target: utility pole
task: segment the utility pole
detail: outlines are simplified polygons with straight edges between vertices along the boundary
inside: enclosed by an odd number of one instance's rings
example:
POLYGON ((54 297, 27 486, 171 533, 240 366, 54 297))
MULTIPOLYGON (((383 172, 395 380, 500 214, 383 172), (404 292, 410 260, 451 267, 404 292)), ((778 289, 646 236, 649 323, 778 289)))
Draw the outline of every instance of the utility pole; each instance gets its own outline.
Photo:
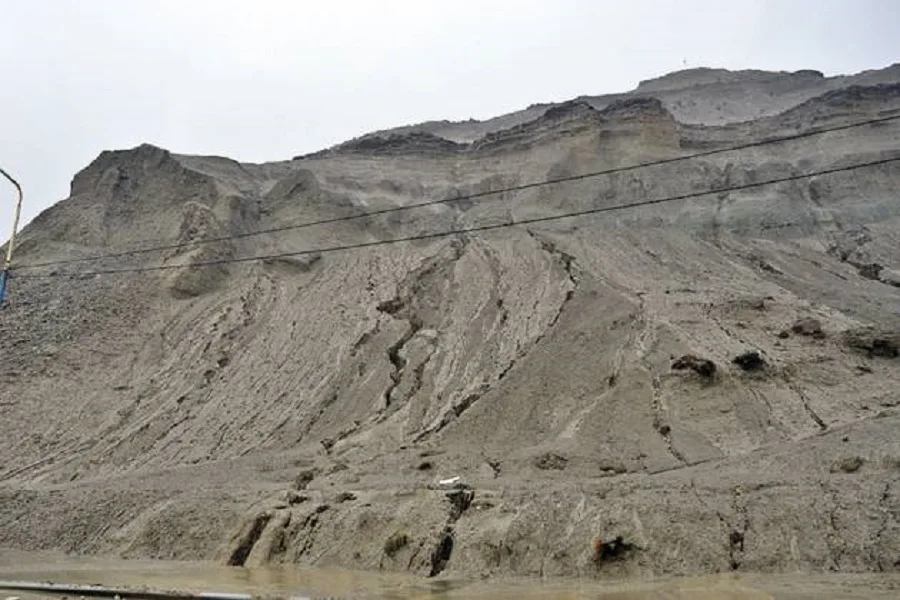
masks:
POLYGON ((18 194, 18 200, 14 212, 14 216, 11 234, 8 244, 2 271, 0 271, 0 308, 3 308, 6 304, 8 286, 11 273, 11 267, 16 237, 21 211, 23 196, 22 188, 16 180, 4 170, 0 167, 0 173, 14 185, 18 194))

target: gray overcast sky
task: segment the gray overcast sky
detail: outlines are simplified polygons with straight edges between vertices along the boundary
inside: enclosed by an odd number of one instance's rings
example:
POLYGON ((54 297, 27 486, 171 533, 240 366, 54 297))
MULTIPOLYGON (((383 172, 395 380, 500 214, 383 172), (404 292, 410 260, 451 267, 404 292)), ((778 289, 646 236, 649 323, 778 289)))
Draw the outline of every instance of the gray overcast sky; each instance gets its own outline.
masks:
MULTIPOLYGON (((327 146, 371 130, 434 119, 487 118, 537 102, 632 89, 638 81, 690 66, 792 70, 811 68, 833 74, 880 68, 900 60, 900 3, 896 0, 447 0, 70 0, 0 0, 0 141, 0 164, 19 178, 26 190, 25 221, 67 195, 71 177, 104 150, 132 147, 146 141, 181 153, 226 155, 243 161, 279 160, 327 146)), ((12 188, 0 182, 0 238, 5 239, 10 224, 12 188)))

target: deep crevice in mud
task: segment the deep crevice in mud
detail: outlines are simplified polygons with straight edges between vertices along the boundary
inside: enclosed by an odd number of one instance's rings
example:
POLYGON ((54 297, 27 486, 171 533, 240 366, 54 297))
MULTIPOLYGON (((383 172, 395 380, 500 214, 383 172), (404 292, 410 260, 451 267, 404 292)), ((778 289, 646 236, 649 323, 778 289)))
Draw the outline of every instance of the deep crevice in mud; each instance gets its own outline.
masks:
POLYGON ((433 577, 439 574, 445 569, 451 558, 454 546, 454 525, 466 511, 470 508, 475 496, 474 490, 462 488, 446 492, 446 498, 449 504, 449 512, 447 522, 440 536, 440 540, 432 551, 430 562, 431 566, 428 577, 433 577))
MULTIPOLYGON (((391 383, 386 390, 384 394, 384 407, 387 408, 391 407, 393 393, 400 384, 402 380, 403 373, 408 361, 400 354, 406 345, 421 329, 423 325, 421 321, 416 316, 412 316, 408 321, 409 325, 408 329, 400 339, 388 348, 387 355, 393 370, 390 375, 391 383)), ((423 370, 426 363, 424 361, 420 367, 423 370)))
MULTIPOLYGON (((446 300, 440 292, 430 299, 428 296, 429 288, 435 285, 433 278, 443 282, 449 281, 452 275, 442 271, 453 263, 459 260, 463 254, 468 242, 464 239, 460 241, 454 241, 450 246, 451 253, 447 257, 443 251, 427 260, 425 264, 412 271, 399 286, 395 297, 377 305, 379 311, 396 319, 408 321, 408 329, 399 340, 390 346, 387 351, 388 360, 392 367, 391 383, 384 393, 384 409, 390 408, 393 403, 392 395, 402 381, 405 369, 409 361, 402 356, 403 350, 412 338, 425 327, 430 312, 436 312, 436 306, 429 306, 429 303, 440 305, 446 300)), ((407 398, 411 397, 421 389, 424 371, 428 362, 427 358, 416 367, 414 385, 407 398)), ((360 340, 359 345, 368 340, 360 340)), ((433 323, 428 326, 438 326, 433 323)))
POLYGON ((766 394, 759 391, 750 386, 746 388, 753 398, 754 398, 759 402, 766 407, 766 427, 772 427, 779 432, 783 431, 783 427, 781 423, 772 419, 773 414, 773 407, 771 402, 766 394))
MULTIPOLYGON (((874 542, 872 545, 872 552, 878 552, 882 538, 891 520, 891 512, 887 507, 887 503, 890 497, 892 481, 887 481, 879 499, 878 508, 885 514, 879 528, 874 537, 874 542)), ((883 572, 888 571, 891 566, 895 569, 900 561, 896 561, 886 567, 881 557, 876 555, 875 560, 878 571, 883 572)))
POLYGON ((659 433, 666 445, 668 452, 681 463, 687 463, 686 458, 674 447, 672 435, 672 428, 667 418, 666 411, 662 405, 662 387, 660 377, 656 375, 651 377, 651 386, 653 391, 651 400, 653 415, 653 427, 659 433))
POLYGON ((424 372, 428 364, 428 360, 423 360, 413 371, 414 379, 412 387, 408 393, 406 398, 413 398, 421 389, 424 382, 424 372))
POLYGON ((441 573, 446 567, 452 555, 454 543, 452 528, 447 527, 444 531, 439 542, 432 552, 431 559, 431 566, 428 577, 434 577, 441 573))
POLYGON ((459 489, 445 494, 451 505, 451 509, 449 517, 451 523, 455 523, 469 508, 475 496, 475 491, 464 489, 459 489))
POLYGON ((502 381, 509 373, 516 364, 517 360, 513 359, 509 363, 499 374, 497 380, 502 381))
POLYGON ((812 409, 808 395, 804 392, 800 386, 793 382, 786 380, 790 388, 800 399, 805 411, 811 419, 815 422, 819 429, 823 431, 827 430, 828 426, 822 418, 812 409))
POLYGON ((741 515, 743 522, 740 529, 736 527, 718 510, 712 506, 701 497, 697 488, 696 483, 692 478, 690 482, 690 488, 698 502, 706 508, 709 512, 714 513, 722 526, 728 533, 728 560, 729 568, 733 571, 739 570, 743 561, 746 537, 750 525, 748 516, 743 502, 739 502, 739 494, 733 490, 732 501, 732 507, 736 514, 741 515))
POLYGON ((744 534, 736 530, 731 530, 729 537, 729 555, 730 567, 733 572, 739 569, 741 565, 741 560, 744 550, 744 534))
POLYGON ((548 326, 549 329, 555 326, 563 313, 567 305, 572 299, 579 286, 582 277, 582 273, 574 256, 563 251, 558 248, 555 243, 545 238, 541 237, 530 230, 526 230, 529 236, 536 241, 541 249, 549 254, 561 267, 569 280, 571 286, 567 291, 564 299, 548 326))
POLYGON ((837 514, 837 510, 839 505, 836 490, 828 488, 827 484, 823 480, 820 484, 822 491, 822 498, 828 498, 830 501, 826 511, 827 517, 827 524, 830 530, 826 535, 826 542, 828 546, 832 562, 831 568, 840 570, 840 562, 844 554, 844 547, 836 547, 836 542, 842 539, 839 534, 840 528, 838 527, 837 514))
POLYGON ((732 507, 735 513, 741 517, 742 521, 742 530, 732 529, 729 536, 730 566, 732 570, 738 570, 741 565, 743 557, 745 543, 750 527, 750 521, 745 502, 740 489, 736 487, 732 491, 732 507))
POLYGON ((483 395, 479 392, 475 392, 467 395, 459 402, 452 406, 450 410, 445 414, 433 432, 438 432, 449 424, 454 420, 458 418, 476 402, 483 395))
MULTIPOLYGON (((652 350, 656 343, 655 331, 648 322, 645 294, 637 291, 638 311, 635 320, 639 326, 638 332, 632 342, 636 346, 635 350, 639 362, 649 375, 652 393, 651 400, 652 426, 662 438, 670 455, 684 465, 689 464, 687 458, 675 447, 672 432, 672 425, 668 411, 663 405, 663 395, 662 382, 660 376, 654 373, 654 366, 647 356, 652 350)), ((619 375, 613 373, 608 382, 611 387, 615 385, 619 375)))
MULTIPOLYGON (((392 369, 390 376, 391 382, 383 394, 383 409, 391 408, 393 394, 402 381, 403 371, 408 361, 401 354, 405 346, 424 325, 417 315, 413 314, 407 318, 408 328, 401 337, 387 349, 387 357, 392 369)), ((381 303, 377 307, 378 311, 396 318, 400 313, 408 312, 410 301, 400 295, 381 303)))
POLYGON ((295 558, 299 558, 309 552, 312 547, 315 540, 315 536, 320 520, 319 516, 329 508, 323 504, 316 507, 314 511, 306 517, 302 523, 296 529, 291 537, 295 537, 301 533, 305 532, 305 535, 302 546, 296 550, 295 558))
POLYGON ((254 546, 259 540, 265 528, 273 516, 267 512, 256 516, 253 521, 250 527, 238 542, 236 546, 231 553, 227 562, 228 566, 244 566, 254 546))
MULTIPOLYGON (((526 233, 536 242, 543 251, 547 252, 564 271, 571 286, 567 291, 555 314, 546 327, 534 340, 530 347, 539 345, 560 319, 569 302, 573 299, 581 281, 582 272, 574 256, 562 251, 551 241, 541 237, 533 231, 526 229, 526 233)), ((525 351, 520 351, 517 358, 513 359, 499 374, 497 380, 502 381, 515 366, 520 358, 525 355, 525 351)))
POLYGON ((441 417, 440 421, 435 425, 424 430, 414 439, 416 443, 430 435, 437 433, 452 423, 457 419, 486 393, 489 389, 488 384, 483 384, 477 391, 467 395, 460 401, 451 406, 441 417))
POLYGON ((362 348, 365 345, 380 332, 380 322, 376 322, 374 327, 370 330, 365 331, 352 346, 351 355, 355 356, 362 348))

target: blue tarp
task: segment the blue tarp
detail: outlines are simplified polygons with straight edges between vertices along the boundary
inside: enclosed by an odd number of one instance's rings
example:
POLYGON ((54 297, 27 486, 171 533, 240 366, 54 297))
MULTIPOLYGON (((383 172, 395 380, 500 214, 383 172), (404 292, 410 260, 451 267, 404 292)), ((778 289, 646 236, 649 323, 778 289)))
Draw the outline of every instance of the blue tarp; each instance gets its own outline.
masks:
POLYGON ((0 308, 3 308, 6 304, 7 296, 7 292, 8 282, 10 278, 10 272, 7 270, 3 270, 5 271, 0 272, 0 308))

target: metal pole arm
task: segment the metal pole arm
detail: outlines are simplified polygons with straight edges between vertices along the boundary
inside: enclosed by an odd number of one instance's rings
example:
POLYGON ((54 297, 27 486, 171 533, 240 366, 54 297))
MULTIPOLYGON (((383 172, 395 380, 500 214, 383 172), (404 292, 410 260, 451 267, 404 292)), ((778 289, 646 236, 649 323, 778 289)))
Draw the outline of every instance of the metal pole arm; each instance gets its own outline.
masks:
POLYGON ((13 225, 7 249, 5 260, 3 267, 3 271, 8 271, 11 266, 15 244, 15 240, 18 228, 21 212, 23 197, 23 192, 19 183, 10 175, 0 167, 0 173, 14 185, 18 193, 18 199, 15 207, 13 225))
POLYGON ((12 229, 4 261, 2 270, 0 270, 0 309, 6 304, 6 296, 9 284, 10 272, 20 216, 23 198, 23 193, 20 184, 10 175, 0 167, 0 173, 14 185, 18 193, 18 198, 14 212, 14 216, 12 229))

